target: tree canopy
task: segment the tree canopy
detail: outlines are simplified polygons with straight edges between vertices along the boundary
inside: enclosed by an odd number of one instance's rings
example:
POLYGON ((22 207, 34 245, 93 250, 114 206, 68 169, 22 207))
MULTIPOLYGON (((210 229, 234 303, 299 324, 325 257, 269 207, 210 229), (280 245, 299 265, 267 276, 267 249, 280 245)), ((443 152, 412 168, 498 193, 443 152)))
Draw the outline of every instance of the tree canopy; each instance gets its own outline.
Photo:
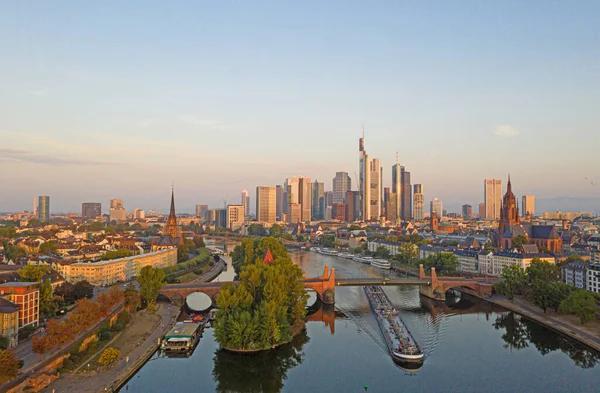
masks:
POLYGON ((18 375, 20 366, 19 361, 15 358, 14 351, 11 349, 7 350, 0 350, 0 383, 4 384, 14 378, 18 375))
POLYGON ((538 258, 533 258, 530 264, 526 270, 528 277, 530 283, 533 284, 537 280, 547 283, 559 282, 561 278, 561 271, 560 267, 552 263, 542 260, 538 258))
POLYGON ((426 272, 430 272, 431 268, 435 268, 436 274, 441 275, 446 275, 450 276, 456 274, 459 264, 458 258, 451 253, 439 253, 433 254, 421 260, 421 262, 426 272))
POLYGON ((128 249, 123 248, 113 251, 109 251, 104 254, 100 257, 100 260, 108 260, 122 258, 133 256, 133 251, 132 251, 128 249))
POLYGON ((149 266, 145 266, 141 270, 137 280, 140 285, 140 296, 149 304, 154 303, 158 295, 160 289, 163 285, 165 278, 165 274, 162 269, 156 268, 149 266))
POLYGON ((40 282, 44 276, 48 271, 48 267, 40 265, 41 266, 35 265, 26 265, 17 271, 20 277, 22 282, 40 282))
POLYGON ((217 299, 218 312, 215 324, 215 336, 221 347, 245 350, 257 350, 268 349, 291 340, 294 334, 293 327, 302 323, 305 313, 306 301, 308 297, 302 283, 297 281, 303 277, 302 269, 293 263, 285 247, 276 238, 270 237, 259 240, 242 239, 242 244, 236 247, 233 254, 239 277, 239 285, 227 284, 222 287, 217 299), (268 248, 274 259, 271 263, 264 263, 263 258, 268 248))
POLYGON ((569 313, 578 316, 582 325, 596 318, 598 311, 597 301, 593 294, 583 289, 577 289, 570 293, 566 299, 562 301, 559 308, 561 312, 569 313))

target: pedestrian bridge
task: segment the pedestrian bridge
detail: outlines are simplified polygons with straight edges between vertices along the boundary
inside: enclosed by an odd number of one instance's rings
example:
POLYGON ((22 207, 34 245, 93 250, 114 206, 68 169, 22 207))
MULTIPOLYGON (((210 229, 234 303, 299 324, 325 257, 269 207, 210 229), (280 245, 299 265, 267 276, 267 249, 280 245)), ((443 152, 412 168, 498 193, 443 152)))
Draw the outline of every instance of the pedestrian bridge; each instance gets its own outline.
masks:
MULTIPOLYGON (((445 300, 445 293, 448 289, 462 287, 470 288, 482 297, 491 294, 491 285, 481 283, 476 280, 454 277, 437 277, 435 269, 431 270, 431 276, 426 276, 421 264, 419 278, 335 278, 335 268, 331 269, 326 265, 322 276, 302 279, 305 288, 314 290, 324 304, 335 304, 335 286, 385 286, 418 285, 422 295, 438 300, 445 300)), ((180 284, 168 284, 162 287, 158 293, 176 302, 183 302, 188 295, 194 292, 204 292, 214 300, 224 282, 212 282, 208 283, 192 282, 180 284)), ((233 282, 235 286, 238 282, 233 282)))

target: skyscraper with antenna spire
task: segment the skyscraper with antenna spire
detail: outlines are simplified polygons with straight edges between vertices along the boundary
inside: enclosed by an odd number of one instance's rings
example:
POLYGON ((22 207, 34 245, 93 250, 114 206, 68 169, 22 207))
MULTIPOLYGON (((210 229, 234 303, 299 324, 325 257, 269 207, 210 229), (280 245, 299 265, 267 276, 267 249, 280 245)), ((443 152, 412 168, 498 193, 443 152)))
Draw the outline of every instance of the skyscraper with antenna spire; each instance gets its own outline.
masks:
POLYGON ((399 162, 398 156, 398 152, 396 152, 396 163, 392 167, 392 189, 391 191, 395 199, 395 216, 398 221, 401 217, 401 211, 402 191, 403 193, 402 184, 402 168, 399 162))
POLYGON ((361 215, 360 219, 364 221, 369 221, 371 218, 370 202, 371 198, 370 191, 370 172, 369 157, 365 150, 364 129, 364 124, 362 127, 362 136, 359 140, 359 195, 361 207, 360 211, 361 215))

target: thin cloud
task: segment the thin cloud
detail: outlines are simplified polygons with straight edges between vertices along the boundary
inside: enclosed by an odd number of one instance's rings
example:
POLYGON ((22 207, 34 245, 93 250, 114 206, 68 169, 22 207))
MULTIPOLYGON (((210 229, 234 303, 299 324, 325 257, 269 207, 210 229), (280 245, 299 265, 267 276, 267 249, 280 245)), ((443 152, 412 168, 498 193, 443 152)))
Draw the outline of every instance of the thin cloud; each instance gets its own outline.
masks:
POLYGON ((104 165, 113 165, 118 164, 113 162, 89 160, 83 159, 71 158, 63 156, 39 154, 24 149, 4 148, 0 148, 0 161, 22 162, 49 165, 77 165, 81 166, 104 165))
POLYGON ((153 125, 157 122, 157 119, 153 118, 148 118, 150 119, 146 119, 139 122, 136 126, 140 128, 144 128, 149 127, 153 125))
POLYGON ((519 130, 512 126, 508 125, 502 125, 496 127, 494 133, 494 135, 499 137, 508 138, 514 137, 520 134, 520 130, 519 130))
POLYGON ((221 123, 215 120, 209 119, 200 118, 196 116, 192 115, 184 114, 175 115, 175 119, 183 123, 189 124, 209 129, 220 129, 225 128, 221 123))

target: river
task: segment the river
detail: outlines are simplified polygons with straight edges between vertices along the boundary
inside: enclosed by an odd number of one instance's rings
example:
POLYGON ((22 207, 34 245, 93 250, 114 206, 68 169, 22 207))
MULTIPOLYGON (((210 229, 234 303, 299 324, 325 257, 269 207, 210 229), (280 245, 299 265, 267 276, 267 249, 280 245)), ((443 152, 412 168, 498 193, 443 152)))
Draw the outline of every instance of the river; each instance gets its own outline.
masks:
MULTIPOLYGON (((435 303, 420 297, 417 286, 403 287, 385 287, 386 292, 426 354, 422 368, 415 372, 409 372, 397 366, 389 356, 375 319, 370 310, 362 287, 336 287, 336 305, 319 310, 309 318, 305 334, 297 337, 293 343, 263 354, 245 357, 220 351, 213 338, 212 329, 207 329, 193 354, 188 358, 166 358, 155 354, 126 385, 121 392, 299 392, 393 392, 404 391, 447 392, 600 392, 600 355, 587 350, 577 342, 509 312, 476 299, 464 296, 451 297, 444 303, 435 303)), ((325 264, 335 268, 337 277, 381 276, 381 271, 349 260, 302 251, 294 251, 292 257, 305 271, 308 276, 321 275, 325 264)), ((220 281, 231 279, 231 272, 223 272, 220 281)))

